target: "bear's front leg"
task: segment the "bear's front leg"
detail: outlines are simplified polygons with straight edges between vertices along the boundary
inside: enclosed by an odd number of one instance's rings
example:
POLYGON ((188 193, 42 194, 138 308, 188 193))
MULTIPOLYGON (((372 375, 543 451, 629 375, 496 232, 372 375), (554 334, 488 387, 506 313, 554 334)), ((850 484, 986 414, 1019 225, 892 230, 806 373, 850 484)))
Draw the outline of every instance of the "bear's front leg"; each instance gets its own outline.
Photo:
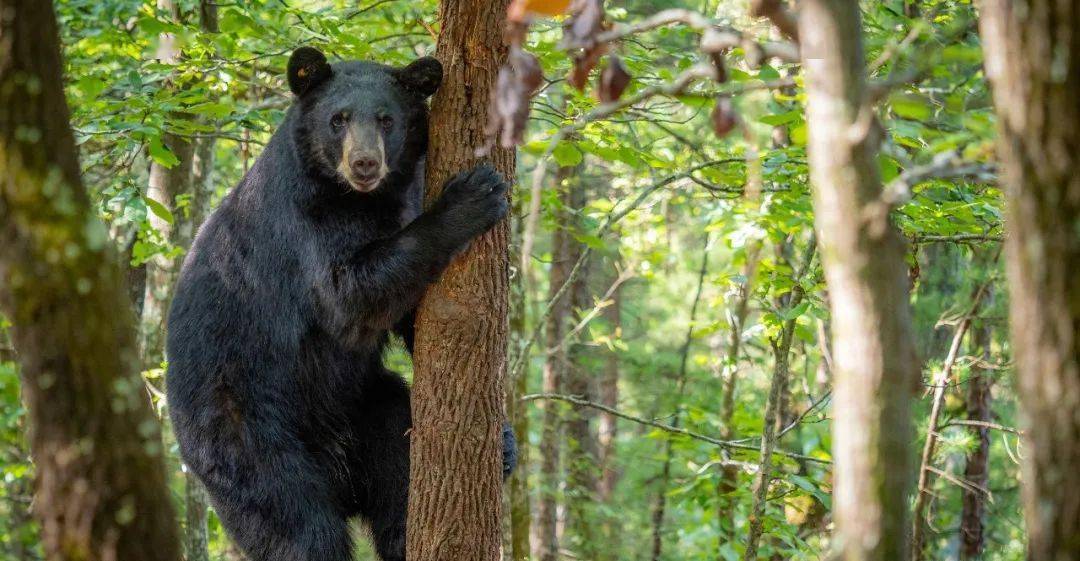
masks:
POLYGON ((471 240, 488 230, 505 217, 509 207, 506 195, 508 184, 490 165, 482 165, 449 179, 435 206, 393 236, 373 242, 329 265, 324 278, 319 279, 316 291, 330 312, 326 319, 332 331, 344 336, 354 333, 357 326, 363 331, 388 331, 417 305, 427 287, 436 280, 455 254, 462 250, 471 240))

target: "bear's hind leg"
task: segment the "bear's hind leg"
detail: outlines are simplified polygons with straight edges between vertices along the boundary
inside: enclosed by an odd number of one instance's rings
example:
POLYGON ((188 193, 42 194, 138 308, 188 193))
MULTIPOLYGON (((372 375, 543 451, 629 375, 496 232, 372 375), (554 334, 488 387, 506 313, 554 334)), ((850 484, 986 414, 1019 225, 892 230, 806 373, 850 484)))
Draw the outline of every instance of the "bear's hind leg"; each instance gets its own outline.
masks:
POLYGON ((221 454, 228 447, 221 444, 203 458, 214 458, 201 470, 196 470, 207 487, 213 505, 226 530, 251 561, 352 561, 353 546, 347 523, 346 513, 339 507, 335 490, 315 460, 289 443, 278 440, 275 446, 267 446, 258 454, 252 454, 250 450, 232 450, 233 454, 221 454))

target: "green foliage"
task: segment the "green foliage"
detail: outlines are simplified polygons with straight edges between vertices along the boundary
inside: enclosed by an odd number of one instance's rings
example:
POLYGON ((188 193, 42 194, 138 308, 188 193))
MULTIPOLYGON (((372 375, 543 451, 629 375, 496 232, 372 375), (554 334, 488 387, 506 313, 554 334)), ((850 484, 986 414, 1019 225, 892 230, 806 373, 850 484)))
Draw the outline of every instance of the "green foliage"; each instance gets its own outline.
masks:
MULTIPOLYGON (((535 166, 570 167, 589 194, 581 208, 564 208, 549 176, 541 191, 539 225, 532 260, 535 278, 520 304, 526 322, 513 347, 542 326, 540 315, 548 296, 551 231, 568 227, 575 243, 594 250, 586 305, 572 314, 583 326, 574 343, 576 356, 594 384, 611 353, 619 361, 619 410, 638 418, 679 426, 695 433, 757 446, 774 362, 771 346, 786 320, 795 320, 788 421, 801 421, 779 441, 778 450, 828 461, 831 457, 827 297, 819 258, 805 262, 813 230, 802 69, 776 61, 753 66, 739 47, 726 55, 728 83, 697 81, 677 95, 651 97, 605 119, 584 123, 549 149, 557 131, 600 107, 597 99, 564 83, 572 61, 560 48, 561 20, 544 19, 534 22, 526 40, 549 81, 535 98, 525 144, 518 152, 521 209, 529 208, 529 186, 535 166), (718 96, 731 94, 742 134, 713 136, 710 114, 718 96), (628 273, 621 290, 620 328, 589 308, 602 306, 616 269, 628 273), (711 239, 699 310, 691 323, 690 314, 706 238, 711 239), (722 417, 726 381, 736 379, 731 419, 722 417), (658 180, 681 173, 681 177, 630 205, 658 180), (807 297, 795 308, 787 306, 793 291, 801 288, 807 297), (748 292, 746 322, 736 321, 744 290, 748 292), (608 236, 598 225, 626 212, 608 236), (685 391, 676 391, 685 347, 685 391), (793 85, 769 89, 762 85, 786 79, 793 85), (742 351, 730 358, 733 339, 742 351)), ((193 140, 215 136, 213 205, 242 177, 282 118, 290 100, 282 77, 287 54, 300 44, 320 47, 334 59, 365 58, 398 65, 434 51, 430 28, 437 28, 435 2, 321 0, 312 2, 260 0, 219 4, 220 34, 201 31, 195 2, 183 0, 181 22, 159 11, 151 0, 58 0, 68 96, 85 179, 118 247, 136 267, 157 255, 183 253, 152 227, 151 215, 171 224, 188 215, 186 198, 171 208, 146 195, 150 162, 173 168, 180 160, 162 141, 166 133, 193 140), (161 34, 174 36, 184 55, 173 65, 155 60, 161 34)), ((906 18, 901 0, 863 3, 866 52, 872 83, 890 85, 875 115, 883 127, 879 171, 885 184, 947 152, 975 165, 991 164, 994 124, 971 3, 964 0, 919 1, 921 16, 906 18)), ((755 449, 722 451, 711 443, 620 420, 611 466, 621 475, 610 502, 599 503, 577 489, 547 488, 533 475, 529 480, 534 502, 541 492, 589 505, 579 510, 603 530, 609 558, 638 559, 651 550, 652 510, 659 495, 666 499, 663 560, 740 559, 751 501, 751 475, 740 472, 730 493, 718 494, 722 461, 758 462, 755 449), (662 489, 659 478, 671 442, 671 481, 662 489)), ((965 309, 971 288, 998 270, 983 263, 1003 231, 1001 191, 978 179, 939 178, 913 184, 910 199, 892 213, 894 221, 909 239, 915 327, 927 379, 941 363, 953 330, 939 319, 965 309)), ((820 559, 829 548, 830 465, 778 456, 765 510, 762 557, 820 559)), ((12 362, 1 362, 0 384, 0 552, 35 551, 36 529, 12 509, 25 508, 32 468, 24 444, 25 421, 12 362)), ((673 24, 636 35, 615 48, 633 79, 623 98, 668 82, 700 61, 697 31, 673 24)), ((989 559, 1021 559, 1024 540, 1018 502, 1015 436, 993 434, 990 456, 989 559)), ((663 8, 690 8, 766 38, 768 23, 748 20, 743 3, 632 0, 607 7, 610 20, 633 23, 663 8)), ((1015 425, 1003 289, 983 314, 994 319, 994 422, 1015 425)), ((945 557, 954 549, 961 501, 957 485, 935 477, 931 558, 945 557)), ((934 465, 957 476, 974 441, 968 428, 946 426, 934 465)), ((963 362, 948 393, 953 404, 943 421, 961 417, 970 362, 963 362)), ((175 443, 168 441, 172 491, 182 509, 183 484, 175 443)), ((524 372, 529 392, 540 391, 543 353, 534 351, 524 372)), ((215 516, 210 519, 212 559, 221 559, 228 542, 215 516)), ((531 445, 540 438, 540 416, 530 400, 531 445)), ((923 398, 916 412, 921 443, 930 407, 923 398)), ((410 360, 397 349, 390 362, 407 373, 410 360)), ((570 529, 563 544, 584 547, 570 529)), ((160 388, 160 368, 146 374, 160 388)), ((565 418, 579 412, 562 404, 565 418)))

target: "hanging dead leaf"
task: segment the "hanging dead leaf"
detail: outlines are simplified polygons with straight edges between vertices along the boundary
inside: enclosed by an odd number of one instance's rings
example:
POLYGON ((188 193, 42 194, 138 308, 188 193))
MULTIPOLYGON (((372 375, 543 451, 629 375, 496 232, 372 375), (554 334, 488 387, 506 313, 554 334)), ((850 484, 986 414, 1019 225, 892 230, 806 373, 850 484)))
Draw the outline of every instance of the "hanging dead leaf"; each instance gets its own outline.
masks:
POLYGON ((523 22, 531 14, 547 16, 555 16, 565 13, 570 4, 570 0, 513 0, 508 8, 507 17, 510 22, 523 22))
POLYGON ((608 63, 601 73, 597 93, 598 97, 601 102, 608 103, 617 101, 631 81, 631 76, 623 64, 620 57, 613 55, 608 58, 608 63))
POLYGON ((590 48, 584 50, 573 56, 573 66, 570 74, 567 79, 568 83, 579 91, 583 91, 588 82, 589 75, 596 66, 607 49, 606 45, 597 44, 590 48))
POLYGON ((738 116, 733 107, 730 98, 726 97, 719 97, 711 114, 712 123, 715 134, 722 139, 738 126, 738 116))
POLYGON ((480 150, 481 155, 485 155, 497 141, 501 147, 510 147, 522 142, 529 115, 531 97, 544 81, 542 71, 538 59, 517 45, 512 45, 507 62, 500 70, 489 110, 488 124, 485 130, 488 140, 485 147, 480 150))

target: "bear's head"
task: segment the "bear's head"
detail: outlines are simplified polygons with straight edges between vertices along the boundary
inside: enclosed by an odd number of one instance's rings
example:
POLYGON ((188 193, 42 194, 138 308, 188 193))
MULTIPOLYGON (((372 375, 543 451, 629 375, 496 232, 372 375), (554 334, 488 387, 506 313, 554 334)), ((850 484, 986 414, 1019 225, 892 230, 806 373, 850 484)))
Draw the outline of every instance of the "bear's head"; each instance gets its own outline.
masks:
POLYGON ((433 57, 423 57, 402 68, 367 62, 351 61, 330 64, 321 52, 311 47, 301 47, 291 55, 287 70, 289 87, 296 97, 295 109, 299 151, 311 174, 362 193, 369 193, 398 179, 411 179, 419 160, 427 150, 427 99, 437 90, 442 78, 442 65, 433 57))

